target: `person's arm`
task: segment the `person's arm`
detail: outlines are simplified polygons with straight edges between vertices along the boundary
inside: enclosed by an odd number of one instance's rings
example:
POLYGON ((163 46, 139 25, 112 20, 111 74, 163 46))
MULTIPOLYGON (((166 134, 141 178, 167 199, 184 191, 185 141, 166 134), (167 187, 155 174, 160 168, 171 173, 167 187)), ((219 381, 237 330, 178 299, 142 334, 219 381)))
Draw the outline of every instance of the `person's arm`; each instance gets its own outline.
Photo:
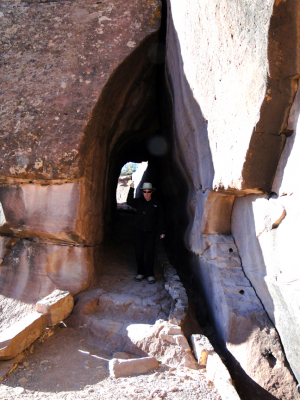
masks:
POLYGON ((136 208, 136 200, 138 200, 133 197, 134 193, 134 186, 133 182, 130 186, 130 188, 128 194, 126 203, 130 206, 136 208))

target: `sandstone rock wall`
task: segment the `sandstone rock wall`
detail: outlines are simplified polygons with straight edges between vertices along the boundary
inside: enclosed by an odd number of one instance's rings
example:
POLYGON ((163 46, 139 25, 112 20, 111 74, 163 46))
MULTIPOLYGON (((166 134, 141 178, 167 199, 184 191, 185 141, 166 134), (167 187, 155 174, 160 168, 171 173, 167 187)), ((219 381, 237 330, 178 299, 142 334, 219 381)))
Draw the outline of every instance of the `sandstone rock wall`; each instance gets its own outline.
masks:
MULTIPOLYGON (((300 379, 296 348, 299 342, 297 273, 293 267, 297 262, 295 224, 299 217, 297 211, 298 197, 294 182, 298 172, 297 143, 299 56, 299 32, 297 20, 300 4, 295 0, 202 0, 169 0, 166 45, 166 83, 170 97, 171 115, 158 112, 158 80, 163 52, 159 47, 160 4, 158 0, 72 1, 47 2, 31 0, 0 0, 0 38, 3 51, 1 66, 4 83, 0 90, 0 149, 0 245, 1 254, 0 281, 1 295, 21 303, 24 311, 30 309, 30 304, 57 288, 77 293, 92 284, 95 264, 100 268, 97 247, 110 225, 119 170, 127 160, 146 161, 146 141, 163 126, 172 133, 175 168, 165 159, 165 175, 160 177, 161 192, 170 196, 167 219, 176 225, 186 211, 188 223, 184 239, 186 246, 194 256, 193 271, 206 296, 213 320, 223 343, 252 380, 279 398, 292 400, 294 382, 284 355, 284 351, 296 377, 300 379), (187 210, 179 209, 180 189, 186 189, 187 210)), ((263 389, 256 398, 268 399, 263 389)), ((153 170, 158 170, 153 157, 150 163, 153 170)), ((182 231, 179 223, 174 232, 182 231)))
POLYGON ((95 266, 102 268, 98 258, 98 245, 102 240, 113 204, 111 196, 114 183, 110 172, 121 168, 112 158, 118 151, 118 141, 124 133, 146 135, 157 129, 158 123, 155 114, 155 77, 157 61, 157 32, 160 25, 160 4, 159 0, 139 1, 61 1, 49 2, 25 0, 0 1, 0 38, 3 52, 1 60, 1 75, 3 79, 0 94, 0 139, 1 143, 0 172, 0 210, 1 258, 0 281, 1 293, 14 301, 29 305, 57 288, 68 290, 75 294, 91 285, 95 266))
MULTIPOLYGON (((299 380, 297 354, 292 352, 299 344, 297 282, 299 278, 294 266, 297 262, 295 238, 289 239, 296 229, 294 223, 298 217, 296 202, 297 198, 293 177, 299 173, 296 167, 297 150, 294 142, 295 128, 299 113, 297 95, 299 63, 297 14, 299 5, 296 1, 231 1, 219 0, 198 2, 190 0, 183 3, 176 0, 168 0, 168 13, 166 73, 173 105, 174 157, 188 186, 187 212, 189 223, 184 237, 185 245, 194 256, 192 266, 195 278, 205 294, 212 318, 223 343, 248 375, 263 388, 279 398, 295 398, 295 381, 283 354, 299 380), (294 318, 294 328, 288 328, 294 318)), ((267 394, 262 392, 256 398, 266 398, 267 394)))
POLYGON ((262 300, 268 314, 279 332, 290 365, 297 378, 300 379, 299 350, 300 339, 299 335, 300 321, 299 313, 300 301, 299 293, 298 242, 299 236, 297 230, 299 219, 299 205, 300 195, 297 181, 299 177, 300 163, 299 125, 298 123, 300 106, 299 102, 300 98, 298 90, 289 119, 289 128, 295 132, 288 139, 279 164, 273 186, 273 193, 271 197, 265 195, 261 196, 252 195, 244 198, 239 198, 235 201, 232 218, 232 230, 241 258, 244 269, 255 288, 258 295, 262 300))

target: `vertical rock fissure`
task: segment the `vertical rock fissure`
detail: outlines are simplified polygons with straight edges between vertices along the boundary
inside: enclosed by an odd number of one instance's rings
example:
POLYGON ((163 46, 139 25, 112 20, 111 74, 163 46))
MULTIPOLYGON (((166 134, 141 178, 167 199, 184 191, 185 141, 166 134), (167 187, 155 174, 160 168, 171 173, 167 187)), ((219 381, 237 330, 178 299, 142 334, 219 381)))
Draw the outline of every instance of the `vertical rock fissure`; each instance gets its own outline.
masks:
POLYGON ((238 257, 239 257, 242 270, 245 277, 248 281, 250 285, 253 289, 255 294, 261 305, 265 313, 271 324, 274 328, 278 336, 280 343, 282 351, 285 357, 286 366, 294 378, 297 383, 298 383, 298 381, 291 367, 290 367, 286 353, 281 339, 280 334, 277 329, 269 315, 264 305, 255 288, 245 271, 238 247, 236 242, 234 236, 232 236, 235 244, 238 250, 238 257))
POLYGON ((253 289, 255 293, 255 294, 259 301, 268 318, 272 325, 275 329, 277 333, 278 333, 265 307, 254 286, 249 278, 246 273, 244 268, 242 258, 240 255, 239 249, 234 237, 233 235, 233 240, 237 248, 238 252, 238 258, 240 259, 240 263, 243 273, 245 277, 248 281, 250 285, 253 289))

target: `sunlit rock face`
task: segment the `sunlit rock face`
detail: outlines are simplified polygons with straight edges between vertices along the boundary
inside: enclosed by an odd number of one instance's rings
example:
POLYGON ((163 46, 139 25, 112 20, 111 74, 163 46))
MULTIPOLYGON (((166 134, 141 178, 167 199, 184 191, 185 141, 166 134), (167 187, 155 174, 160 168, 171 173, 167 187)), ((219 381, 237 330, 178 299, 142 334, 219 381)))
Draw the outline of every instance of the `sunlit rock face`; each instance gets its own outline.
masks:
POLYGON ((212 1, 197 2, 190 0, 183 4, 178 1, 170 1, 168 48, 168 69, 174 81, 175 116, 177 129, 181 132, 181 147, 191 155, 190 162, 196 157, 200 160, 199 166, 194 167, 193 174, 194 182, 207 188, 242 189, 243 175, 243 167, 254 127, 260 117, 260 110, 266 91, 268 63, 267 59, 268 31, 273 4, 272 0, 260 2, 212 1), (180 74, 174 79, 174 68, 180 64, 180 74), (185 97, 185 107, 178 106, 185 97), (247 101, 244 100, 247 92, 247 101))
MULTIPOLYGON (((295 382, 285 358, 284 352, 295 375, 300 378, 298 356, 294 349, 299 347, 297 282, 300 276, 293 266, 297 265, 296 244, 296 234, 291 224, 298 218, 297 197, 293 182, 298 175, 296 146, 293 147, 296 124, 291 122, 298 119, 299 111, 296 105, 299 70, 297 42, 299 34, 297 23, 298 2, 267 1, 187 1, 169 0, 167 40, 166 73, 173 105, 174 139, 174 157, 188 185, 187 213, 189 222, 185 237, 185 245, 194 255, 192 267, 196 281, 202 287, 220 338, 245 372, 262 387, 278 398, 295 399, 295 382), (287 256, 291 262, 287 266, 287 256)), ((262 391, 256 398, 267 398, 262 391)))
MULTIPOLYGON (((3 49, 0 100, 0 139, 1 143, 0 172, 0 193, 1 273, 0 280, 1 294, 19 303, 19 310, 30 310, 30 305, 56 288, 67 290, 74 294, 86 289, 92 283, 95 263, 100 269, 101 263, 96 262, 98 247, 104 235, 103 214, 108 214, 104 205, 113 183, 109 181, 109 158, 119 137, 126 131, 148 133, 157 128, 157 118, 152 114, 155 107, 155 80, 157 31, 160 26, 160 4, 158 0, 144 1, 65 1, 13 0, 8 2, 0 0, 0 36, 3 49)), ((6 309, 11 310, 13 306, 7 305, 6 309)), ((8 326, 3 319, 2 326, 8 326)))
POLYGON ((300 219, 299 208, 300 194, 296 182, 298 178, 300 169, 300 155, 299 124, 300 96, 298 92, 291 110, 288 127, 295 132, 288 138, 278 166, 273 186, 273 193, 271 197, 264 195, 259 196, 253 195, 236 199, 232 216, 232 229, 241 257, 246 274, 249 277, 279 333, 288 359, 291 367, 298 380, 300 376, 299 353, 300 339, 299 335, 300 323, 299 309, 300 305, 299 287, 298 238, 297 227, 300 219))

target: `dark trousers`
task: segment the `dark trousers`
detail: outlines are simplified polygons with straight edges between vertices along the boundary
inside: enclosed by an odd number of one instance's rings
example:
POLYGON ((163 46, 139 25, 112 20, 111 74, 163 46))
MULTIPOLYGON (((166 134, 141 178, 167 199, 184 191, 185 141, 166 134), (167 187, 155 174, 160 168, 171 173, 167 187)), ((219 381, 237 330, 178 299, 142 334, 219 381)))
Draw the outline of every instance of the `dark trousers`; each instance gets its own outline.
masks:
POLYGON ((139 230, 134 230, 134 243, 136 259, 137 267, 137 275, 145 275, 146 277, 154 275, 154 270, 155 248, 156 232, 149 231, 147 232, 139 230))

